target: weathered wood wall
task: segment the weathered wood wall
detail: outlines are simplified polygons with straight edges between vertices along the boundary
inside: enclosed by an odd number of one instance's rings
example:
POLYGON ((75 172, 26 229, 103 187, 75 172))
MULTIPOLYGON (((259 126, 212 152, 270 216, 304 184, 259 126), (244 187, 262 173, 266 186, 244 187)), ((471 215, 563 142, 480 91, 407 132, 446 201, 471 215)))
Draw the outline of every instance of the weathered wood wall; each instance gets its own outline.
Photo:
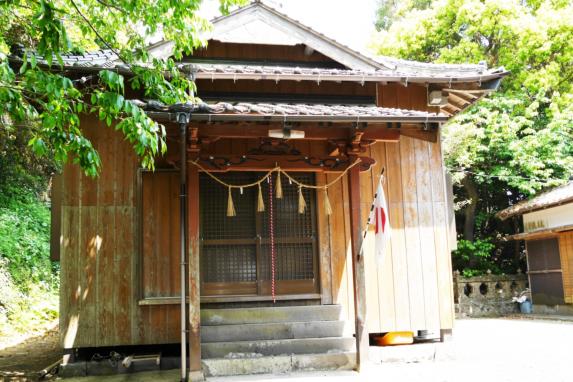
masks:
MULTIPOLYGON (((392 228, 391 241, 383 264, 377 264, 373 256, 373 232, 369 232, 364 247, 366 257, 367 321, 369 333, 403 330, 451 329, 453 325, 453 297, 450 253, 444 178, 440 148, 438 143, 425 142, 402 136, 399 143, 377 143, 370 148, 370 155, 378 161, 371 172, 361 174, 362 202, 362 218, 366 221, 371 202, 377 186, 378 176, 383 165, 386 169, 384 186, 389 209, 389 221, 392 228)), ((350 258, 350 239, 348 189, 345 182, 340 182, 328 190, 334 213, 328 218, 330 254, 332 258, 331 271, 333 302, 343 304, 347 319, 353 318, 352 276, 350 258)), ((335 174, 326 176, 328 180, 334 179, 335 174)))
MULTIPOLYGON (((82 122, 88 136, 101 154, 102 172, 96 180, 82 175, 77 165, 67 164, 61 180, 61 205, 57 209, 61 222, 60 232, 54 232, 54 243, 61 239, 61 320, 62 342, 65 348, 179 342, 179 306, 170 302, 139 304, 144 298, 177 297, 179 284, 177 238, 173 228, 178 224, 177 194, 178 186, 174 177, 160 172, 142 176, 152 179, 147 189, 138 190, 138 162, 133 150, 120 134, 92 119, 85 118, 82 122), (166 229, 153 225, 155 221, 163 222, 166 229)), ((447 329, 452 327, 453 314, 449 235, 446 222, 447 208, 440 145, 402 136, 398 143, 377 143, 365 153, 379 161, 371 173, 361 174, 363 220, 366 218, 381 166, 386 168, 386 188, 393 236, 384 265, 377 265, 369 255, 367 264, 368 324, 370 332, 394 330, 447 329)), ((348 191, 347 179, 343 179, 328 190, 334 214, 327 217, 323 211, 323 193, 317 194, 322 302, 342 304, 347 318, 352 320, 353 306, 348 191)), ((390 84, 377 88, 354 84, 354 90, 344 94, 376 94, 380 106, 426 110, 425 87, 390 84)), ((213 152, 241 155, 258 146, 258 140, 221 139, 211 146, 213 152)), ((294 146, 304 155, 322 156, 328 154, 328 142, 295 141, 294 146)), ((317 183, 331 182, 337 174, 317 174, 317 183)), ((325 95, 335 91, 333 85, 313 84, 325 95)), ((302 92, 309 87, 291 83, 292 91, 302 92)), ((373 250, 370 236, 366 242, 366 252, 373 250)), ((197 249, 196 234, 190 245, 197 249)), ((245 86, 258 91, 257 84, 245 86)), ((198 231, 195 223, 189 230, 198 231)))
MULTIPOLYGON (((77 165, 69 164, 65 166, 62 179, 62 201, 59 209, 61 216, 61 246, 60 325, 62 344, 65 348, 177 342, 179 330, 179 310, 177 306, 139 306, 138 302, 143 294, 140 272, 141 251, 139 239, 139 228, 137 184, 137 173, 138 163, 133 150, 120 134, 93 119, 85 118, 82 122, 86 135, 90 138, 101 155, 102 169, 99 179, 91 179, 82 174, 77 165)), ((169 279, 152 275, 150 269, 146 269, 144 279, 159 283, 169 279)))
POLYGON ((565 303, 569 304, 573 304, 573 231, 569 231, 565 232, 559 233, 559 247, 562 273, 565 303))
MULTIPOLYGON (((382 166, 386 170, 384 187, 389 209, 389 219, 392 229, 392 237, 383 264, 377 264, 372 255, 366 257, 367 324, 370 333, 404 330, 425 330, 452 329, 454 316, 451 259, 451 229, 448 218, 449 212, 440 142, 432 143, 402 136, 397 143, 378 143, 370 147, 368 155, 376 159, 377 163, 370 173, 362 173, 361 178, 363 219, 366 220, 382 166)), ((332 262, 331 271, 333 302, 343 304, 347 319, 353 320, 353 305, 348 194, 347 182, 343 181, 331 188, 329 194, 333 207, 333 213, 328 222, 332 262)), ((377 87, 377 106, 434 111, 426 102, 427 96, 425 87, 414 85, 406 87, 396 83, 377 87)), ((365 254, 374 253, 373 233, 369 232, 364 245, 365 254)), ((327 175, 327 181, 334 179, 335 175, 327 175)))

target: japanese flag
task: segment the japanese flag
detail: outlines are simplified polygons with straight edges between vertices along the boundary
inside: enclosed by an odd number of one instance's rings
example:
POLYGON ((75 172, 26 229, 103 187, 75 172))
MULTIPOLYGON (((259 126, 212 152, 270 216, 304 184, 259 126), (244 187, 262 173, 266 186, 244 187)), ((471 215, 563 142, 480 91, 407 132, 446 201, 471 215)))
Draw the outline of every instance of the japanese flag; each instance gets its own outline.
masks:
POLYGON ((368 224, 375 227, 375 255, 378 263, 382 264, 384 260, 385 250, 390 234, 391 227, 390 226, 388 216, 388 210, 384 190, 382 186, 382 176, 380 179, 373 204, 370 213, 368 224))

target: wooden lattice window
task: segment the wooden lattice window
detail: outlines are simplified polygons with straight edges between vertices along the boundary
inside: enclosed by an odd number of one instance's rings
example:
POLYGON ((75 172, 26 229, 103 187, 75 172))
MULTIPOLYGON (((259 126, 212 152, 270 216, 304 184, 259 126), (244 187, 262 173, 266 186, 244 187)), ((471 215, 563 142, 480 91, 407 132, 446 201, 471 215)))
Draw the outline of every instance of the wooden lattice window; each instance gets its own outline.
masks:
MULTIPOLYGON (((265 212, 256 212, 258 192, 256 187, 243 189, 242 193, 237 189, 233 189, 233 198, 237 216, 226 217, 227 201, 227 189, 203 173, 200 177, 201 241, 201 275, 202 295, 269 295, 271 291, 271 261, 269 227, 269 185, 265 182, 262 189, 266 208, 265 212)), ((283 177, 283 199, 273 199, 276 252, 275 280, 278 294, 290 294, 313 293, 318 291, 316 212, 315 196, 313 191, 304 189, 303 194, 308 206, 304 214, 298 214, 298 189, 283 177)), ((249 172, 232 172, 217 175, 226 182, 232 184, 245 184, 260 178, 264 174, 249 172)), ((305 183, 314 184, 314 173, 302 173, 296 175, 297 179, 305 183)))

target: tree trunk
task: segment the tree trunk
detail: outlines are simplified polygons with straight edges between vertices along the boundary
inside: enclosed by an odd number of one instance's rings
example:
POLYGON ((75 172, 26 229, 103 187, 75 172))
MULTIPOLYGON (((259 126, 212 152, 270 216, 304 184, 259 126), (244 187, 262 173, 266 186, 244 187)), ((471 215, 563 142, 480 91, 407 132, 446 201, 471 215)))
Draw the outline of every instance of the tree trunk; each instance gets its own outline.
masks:
MULTIPOLYGON (((469 175, 466 175, 461 182, 467 193, 469 199, 469 203, 465 209, 465 215, 463 235, 463 239, 470 241, 474 241, 475 231, 475 215, 477 206, 478 198, 478 193, 477 188, 473 180, 469 175)), ((477 263, 476 257, 472 254, 469 259, 469 268, 474 267, 477 263)))
POLYGON ((477 206, 478 196, 477 188, 474 182, 470 177, 466 175, 461 182, 467 193, 469 199, 469 203, 465 209, 465 215, 464 228, 463 232, 465 240, 472 241, 474 240, 475 228, 475 214, 477 206))

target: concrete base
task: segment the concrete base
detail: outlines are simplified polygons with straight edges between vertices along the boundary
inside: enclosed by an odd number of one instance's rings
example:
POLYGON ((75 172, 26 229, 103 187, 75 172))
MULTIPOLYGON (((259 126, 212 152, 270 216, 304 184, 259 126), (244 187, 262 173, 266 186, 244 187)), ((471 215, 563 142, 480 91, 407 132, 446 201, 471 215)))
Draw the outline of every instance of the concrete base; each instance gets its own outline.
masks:
POLYGON ((349 352, 354 351, 356 342, 354 338, 350 337, 328 337, 326 338, 309 338, 270 340, 223 342, 202 343, 201 348, 201 354, 203 359, 218 358, 237 358, 242 355, 253 356, 273 356, 295 354, 326 353, 339 352, 349 352))
POLYGON ((205 326, 220 325, 238 325, 256 323, 265 323, 272 322, 276 323, 283 322, 302 322, 311 320, 314 321, 336 321, 340 320, 341 314, 341 305, 316 305, 314 306, 265 307, 263 308, 246 308, 224 309, 201 309, 201 324, 205 326))
POLYGON ((210 377, 242 375, 265 374, 282 374, 304 370, 308 371, 327 370, 351 370, 355 368, 356 364, 356 360, 355 353, 333 353, 329 354, 300 354, 247 358, 239 358, 235 359, 223 358, 206 359, 202 361, 203 369, 205 376, 210 377))
POLYGON ((306 322, 289 322, 273 323, 275 322, 253 324, 201 326, 201 337, 202 343, 238 341, 267 340, 326 337, 341 337, 344 332, 345 321, 310 321, 306 322))
MULTIPOLYGON (((179 370, 180 362, 180 357, 161 357, 161 365, 158 366, 151 362, 147 363, 142 362, 134 363, 128 368, 123 367, 121 362, 114 365, 109 360, 95 361, 81 361, 59 365, 58 377, 68 379, 66 378, 93 376, 101 376, 124 375, 129 376, 135 373, 139 376, 142 373, 153 371, 179 370)), ((193 371, 189 373, 189 382, 200 382, 205 380, 203 371, 193 371)))
POLYGON ((435 342, 433 343, 424 343, 408 345, 394 346, 383 346, 385 347, 371 346, 369 349, 369 359, 373 364, 388 363, 415 363, 431 361, 446 361, 455 359, 455 353, 452 342, 435 342))
POLYGON ((573 305, 558 305, 552 306, 536 304, 532 304, 534 314, 552 315, 565 316, 573 316, 573 305))

